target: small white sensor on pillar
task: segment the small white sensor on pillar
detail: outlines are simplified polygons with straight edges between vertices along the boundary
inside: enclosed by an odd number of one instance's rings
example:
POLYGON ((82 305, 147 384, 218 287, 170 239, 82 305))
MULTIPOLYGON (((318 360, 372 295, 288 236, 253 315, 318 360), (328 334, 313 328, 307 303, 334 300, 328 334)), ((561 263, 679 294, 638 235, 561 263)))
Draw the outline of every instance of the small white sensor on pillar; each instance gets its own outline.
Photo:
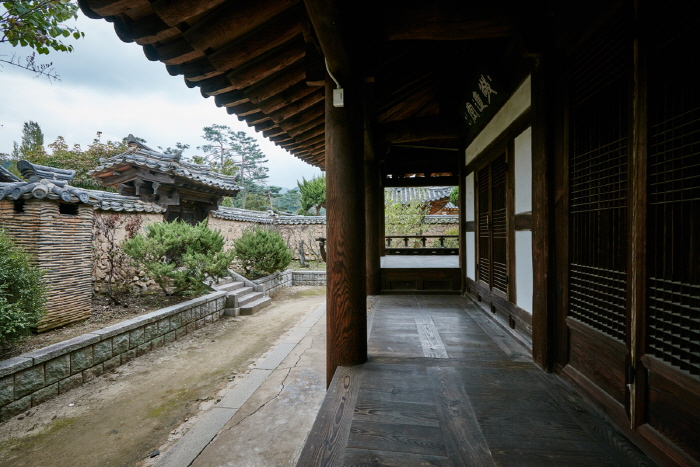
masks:
POLYGON ((338 89, 333 89, 333 106, 336 107, 344 107, 344 90, 341 88, 336 88, 338 89))

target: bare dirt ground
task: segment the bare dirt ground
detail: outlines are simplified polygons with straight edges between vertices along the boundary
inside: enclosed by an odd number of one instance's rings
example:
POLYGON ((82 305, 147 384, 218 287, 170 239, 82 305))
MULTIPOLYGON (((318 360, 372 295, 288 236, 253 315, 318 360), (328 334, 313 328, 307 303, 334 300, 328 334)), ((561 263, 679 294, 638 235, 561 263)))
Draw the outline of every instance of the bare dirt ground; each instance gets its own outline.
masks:
POLYGON ((97 296, 92 299, 91 317, 85 321, 66 326, 46 332, 29 336, 23 342, 8 349, 0 349, 0 359, 5 359, 25 353, 118 323, 155 310, 190 300, 195 297, 181 296, 167 296, 159 292, 138 295, 128 295, 121 297, 119 306, 114 304, 105 296, 97 296))
POLYGON ((276 296, 271 306, 252 316, 223 319, 139 358, 0 425, 0 466, 49 466, 53 467, 98 466, 133 466, 142 462, 157 448, 173 442, 198 419, 198 415, 215 404, 222 391, 235 385, 236 380, 246 373, 254 362, 270 350, 281 337, 325 300, 325 287, 291 287, 276 296))

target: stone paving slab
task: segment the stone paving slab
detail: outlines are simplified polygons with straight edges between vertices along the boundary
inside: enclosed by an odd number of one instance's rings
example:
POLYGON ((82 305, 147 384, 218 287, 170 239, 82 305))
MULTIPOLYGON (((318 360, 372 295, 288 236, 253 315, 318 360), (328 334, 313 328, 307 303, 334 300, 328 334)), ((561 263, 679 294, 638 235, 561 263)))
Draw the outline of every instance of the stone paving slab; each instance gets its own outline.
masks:
MULTIPOLYGON (((295 342, 291 343, 285 339, 279 344, 252 370, 208 412, 174 445, 155 463, 153 467, 189 467, 228 423, 229 424, 246 402, 254 398, 255 394, 274 372, 280 373, 283 362, 295 353, 303 336, 295 342)), ((307 334, 311 329, 325 315, 325 306, 321 306, 309 314, 304 321, 292 330, 291 335, 307 334)))

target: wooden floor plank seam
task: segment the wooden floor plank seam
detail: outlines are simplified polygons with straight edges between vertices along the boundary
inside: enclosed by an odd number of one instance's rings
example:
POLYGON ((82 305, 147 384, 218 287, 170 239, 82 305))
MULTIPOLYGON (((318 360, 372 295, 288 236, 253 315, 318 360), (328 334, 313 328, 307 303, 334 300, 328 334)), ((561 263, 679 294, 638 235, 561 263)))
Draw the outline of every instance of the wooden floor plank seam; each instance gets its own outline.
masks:
POLYGON ((454 368, 450 367, 428 367, 426 370, 433 389, 435 403, 448 457, 453 466, 488 467, 496 467, 491 452, 483 435, 475 414, 468 397, 461 384, 454 368))
POLYGON ((426 313, 416 313, 414 316, 418 333, 423 351, 425 357, 434 358, 441 358, 448 359, 449 357, 443 342, 430 314, 426 313))

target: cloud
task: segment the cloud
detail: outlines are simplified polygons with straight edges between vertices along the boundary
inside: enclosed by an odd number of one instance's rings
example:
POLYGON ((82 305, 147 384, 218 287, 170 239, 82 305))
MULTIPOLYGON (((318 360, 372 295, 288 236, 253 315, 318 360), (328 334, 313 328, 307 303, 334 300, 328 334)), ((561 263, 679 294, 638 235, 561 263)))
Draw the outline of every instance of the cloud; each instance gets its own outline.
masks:
MULTIPOLYGON (((186 88, 182 77, 171 77, 160 62, 148 62, 138 45, 121 43, 109 23, 81 17, 77 26, 86 33, 86 38, 72 42, 76 50, 71 54, 53 53, 43 58, 53 62, 54 67, 61 77, 61 82, 52 83, 44 78, 35 78, 31 73, 6 66, 0 72, 0 152, 11 152, 13 140, 20 141, 23 122, 31 120, 39 123, 45 135, 46 144, 63 135, 68 145, 79 144, 84 147, 91 143, 98 131, 102 131, 102 140, 119 140, 130 133, 145 139, 151 147, 172 147, 178 142, 190 144, 192 148, 184 154, 196 154, 196 147, 206 143, 201 138, 203 127, 216 123, 229 126, 237 131, 245 131, 256 138, 269 160, 269 183, 288 188, 296 186, 296 179, 312 177, 321 172, 279 148, 215 105, 213 99, 204 99, 197 89, 186 88)), ((25 51, 8 49, 5 43, 0 50, 0 54, 25 51)))

